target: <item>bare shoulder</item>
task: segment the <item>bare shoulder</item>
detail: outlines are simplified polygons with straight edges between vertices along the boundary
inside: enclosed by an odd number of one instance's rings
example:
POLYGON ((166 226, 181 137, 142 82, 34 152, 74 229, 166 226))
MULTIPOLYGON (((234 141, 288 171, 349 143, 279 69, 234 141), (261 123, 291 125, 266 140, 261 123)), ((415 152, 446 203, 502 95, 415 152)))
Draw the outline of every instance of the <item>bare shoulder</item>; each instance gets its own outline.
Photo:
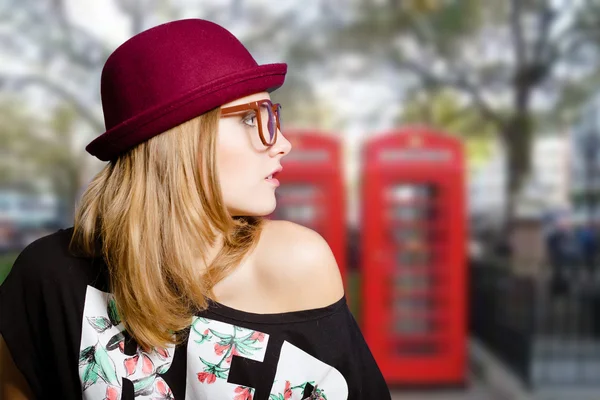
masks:
POLYGON ((307 309, 327 306, 339 300, 344 294, 343 284, 337 263, 329 245, 321 235, 313 230, 298 224, 287 221, 266 221, 257 247, 256 270, 260 277, 262 289, 266 292, 285 303, 287 309, 307 309))

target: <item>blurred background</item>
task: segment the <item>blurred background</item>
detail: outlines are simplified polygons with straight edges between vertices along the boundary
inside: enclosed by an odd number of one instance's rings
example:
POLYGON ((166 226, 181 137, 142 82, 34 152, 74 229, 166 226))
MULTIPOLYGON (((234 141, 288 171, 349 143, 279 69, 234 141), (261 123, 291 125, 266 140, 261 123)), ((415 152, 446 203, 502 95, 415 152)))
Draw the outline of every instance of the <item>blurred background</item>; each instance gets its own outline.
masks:
POLYGON ((99 88, 101 69, 109 54, 132 35, 163 22, 184 18, 205 18, 221 24, 240 38, 260 63, 285 61, 290 65, 285 85, 272 96, 283 105, 283 130, 294 144, 278 192, 277 218, 293 220, 318 230, 330 243, 344 277, 351 306, 395 396, 408 399, 555 399, 600 398, 600 273, 598 269, 600 214, 600 112, 600 0, 286 0, 0 0, 0 283, 20 251, 37 238, 73 224, 73 210, 83 189, 104 164, 85 152, 85 145, 104 130, 99 88))

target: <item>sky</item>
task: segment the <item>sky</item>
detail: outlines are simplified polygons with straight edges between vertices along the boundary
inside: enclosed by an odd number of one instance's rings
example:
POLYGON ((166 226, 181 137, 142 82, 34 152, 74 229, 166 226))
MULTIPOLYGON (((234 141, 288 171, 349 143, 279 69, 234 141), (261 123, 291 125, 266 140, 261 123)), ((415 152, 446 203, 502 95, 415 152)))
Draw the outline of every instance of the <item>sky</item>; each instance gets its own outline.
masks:
POLYGON ((67 8, 73 22, 78 25, 105 39, 110 46, 116 47, 127 39, 130 27, 127 20, 118 9, 114 1, 110 0, 97 1, 85 0, 66 0, 67 8))

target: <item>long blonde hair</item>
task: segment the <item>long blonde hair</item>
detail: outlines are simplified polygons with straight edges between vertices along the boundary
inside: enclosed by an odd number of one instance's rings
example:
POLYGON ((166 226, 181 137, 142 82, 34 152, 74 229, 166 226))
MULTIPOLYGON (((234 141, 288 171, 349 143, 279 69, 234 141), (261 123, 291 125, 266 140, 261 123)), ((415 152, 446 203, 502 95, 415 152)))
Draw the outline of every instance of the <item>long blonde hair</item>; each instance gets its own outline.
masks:
POLYGON ((140 144, 106 165, 94 178, 83 193, 75 214, 74 231, 70 246, 72 254, 91 257, 102 255, 109 271, 111 291, 115 297, 118 312, 126 328, 139 345, 145 348, 160 347, 182 343, 193 314, 208 307, 208 298, 213 298, 212 287, 232 271, 257 242, 263 221, 261 217, 231 217, 224 204, 216 172, 216 142, 220 109, 215 109, 152 138, 140 144), (209 247, 214 246, 218 237, 222 237, 222 247, 211 263, 204 258, 209 247), (202 271, 197 262, 200 258, 207 267, 202 271))

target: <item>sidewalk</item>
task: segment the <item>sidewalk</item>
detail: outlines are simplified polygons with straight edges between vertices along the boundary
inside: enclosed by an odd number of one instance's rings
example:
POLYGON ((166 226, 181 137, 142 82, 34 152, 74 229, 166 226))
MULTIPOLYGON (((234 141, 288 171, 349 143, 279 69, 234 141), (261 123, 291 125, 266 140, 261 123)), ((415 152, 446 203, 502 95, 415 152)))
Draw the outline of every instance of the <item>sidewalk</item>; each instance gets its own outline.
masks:
POLYGON ((526 388, 518 377, 478 340, 471 338, 469 347, 471 362, 471 367, 474 372, 490 391, 495 395, 497 399, 516 400, 600 400, 600 393, 597 388, 588 389, 582 388, 575 388, 571 386, 561 387, 548 387, 536 390, 532 392, 526 388))
POLYGON ((406 391, 396 390, 392 391, 392 400, 600 400, 600 394, 597 389, 575 389, 571 387, 565 388, 559 387, 539 390, 534 393, 529 392, 519 378, 480 342, 472 337, 469 342, 469 355, 470 359, 468 388, 461 390, 444 390, 406 391))
POLYGON ((414 392, 400 391, 392 391, 392 400, 509 400, 502 397, 498 397, 494 392, 475 376, 471 376, 470 379, 469 387, 463 390, 459 389, 451 390, 438 390, 414 392))
POLYGON ((470 359, 468 388, 464 389, 446 390, 437 390, 413 392, 394 390, 392 394, 392 400, 532 400, 517 378, 497 359, 475 339, 471 339, 469 343, 469 353, 470 359))

